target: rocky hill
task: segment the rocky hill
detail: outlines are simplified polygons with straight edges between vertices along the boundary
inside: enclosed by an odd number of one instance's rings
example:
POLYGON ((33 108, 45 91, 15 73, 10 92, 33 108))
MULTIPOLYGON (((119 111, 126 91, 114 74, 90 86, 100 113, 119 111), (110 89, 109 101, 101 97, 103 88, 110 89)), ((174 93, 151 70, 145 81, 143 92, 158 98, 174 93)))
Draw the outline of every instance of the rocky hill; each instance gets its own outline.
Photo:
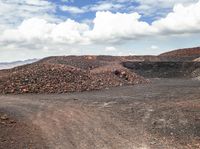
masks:
POLYGON ((7 70, 0 71, 0 93, 4 94, 8 94, 12 93, 16 94, 23 93, 64 93, 78 91, 94 90, 116 86, 138 84, 148 82, 142 77, 141 77, 127 69, 122 66, 118 57, 110 57, 108 61, 108 57, 84 56, 66 56, 64 57, 50 57, 39 61, 32 64, 22 66, 7 70))
POLYGON ((168 52, 161 54, 159 56, 162 61, 191 61, 199 57, 200 57, 200 47, 194 47, 196 48, 192 48, 180 49, 168 52))
POLYGON ((158 56, 88 56, 57 56, 45 58, 41 60, 34 63, 5 70, 0 70, 0 93, 4 94, 37 93, 65 93, 79 91, 94 90, 112 87, 116 86, 140 84, 141 83, 145 83, 149 82, 143 77, 151 78, 152 77, 196 77, 200 76, 200 66, 198 62, 200 55, 200 49, 198 46, 197 48, 183 49, 177 50, 170 52, 164 53, 158 56))

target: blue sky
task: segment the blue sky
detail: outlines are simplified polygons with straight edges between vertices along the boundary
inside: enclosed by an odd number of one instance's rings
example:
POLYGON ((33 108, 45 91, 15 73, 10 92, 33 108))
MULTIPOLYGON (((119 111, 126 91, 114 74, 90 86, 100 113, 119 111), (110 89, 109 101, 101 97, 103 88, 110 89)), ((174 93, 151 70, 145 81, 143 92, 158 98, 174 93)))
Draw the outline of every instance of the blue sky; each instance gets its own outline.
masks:
POLYGON ((97 55, 101 54, 106 55, 142 55, 159 54, 166 51, 180 48, 200 46, 200 0, 56 0, 11 0, 0 0, 0 62, 5 62, 19 60, 23 60, 31 58, 40 58, 53 55, 88 55, 90 54, 97 55))

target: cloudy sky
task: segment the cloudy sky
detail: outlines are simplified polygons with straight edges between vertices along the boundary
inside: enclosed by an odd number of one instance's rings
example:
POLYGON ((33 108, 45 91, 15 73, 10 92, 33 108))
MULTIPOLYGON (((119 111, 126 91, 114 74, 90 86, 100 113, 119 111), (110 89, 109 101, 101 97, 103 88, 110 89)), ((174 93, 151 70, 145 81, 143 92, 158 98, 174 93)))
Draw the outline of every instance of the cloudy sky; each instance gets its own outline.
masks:
POLYGON ((200 0, 0 0, 0 62, 4 62, 34 58, 40 58, 52 55, 77 55, 96 54, 115 55, 158 54, 162 52, 179 48, 200 46, 200 0))

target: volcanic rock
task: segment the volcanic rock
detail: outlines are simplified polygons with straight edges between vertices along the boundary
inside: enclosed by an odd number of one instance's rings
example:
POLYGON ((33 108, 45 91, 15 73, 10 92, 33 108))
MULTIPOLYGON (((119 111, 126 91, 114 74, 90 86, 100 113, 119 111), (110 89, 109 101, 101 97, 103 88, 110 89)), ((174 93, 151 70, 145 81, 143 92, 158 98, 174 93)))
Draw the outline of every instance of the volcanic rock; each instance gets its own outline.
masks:
POLYGON ((147 82, 144 78, 140 77, 134 73, 125 68, 114 59, 109 59, 112 61, 107 61, 105 57, 85 56, 81 57, 75 56, 71 56, 67 57, 53 57, 47 58, 35 63, 27 65, 14 68, 13 69, 0 71, 0 94, 11 94, 34 93, 63 93, 72 92, 79 91, 77 92, 92 90, 100 89, 109 87, 125 85, 130 85, 147 82), (116 71, 119 71, 119 74, 116 74, 116 71))

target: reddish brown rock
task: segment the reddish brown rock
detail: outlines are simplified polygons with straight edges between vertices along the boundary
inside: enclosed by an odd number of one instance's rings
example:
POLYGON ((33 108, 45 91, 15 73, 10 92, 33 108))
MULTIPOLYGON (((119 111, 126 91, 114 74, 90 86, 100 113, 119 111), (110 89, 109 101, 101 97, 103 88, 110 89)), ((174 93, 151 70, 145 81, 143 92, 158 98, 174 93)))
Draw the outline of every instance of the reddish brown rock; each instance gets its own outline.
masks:
POLYGON ((110 61, 103 57, 87 56, 80 56, 82 57, 74 56, 67 57, 54 57, 46 58, 38 62, 31 64, 14 68, 13 69, 0 71, 0 94, 10 94, 33 93, 65 93, 69 92, 95 90, 110 87, 125 85, 130 85, 147 82, 146 80, 125 68, 120 64, 120 60, 117 61, 115 57, 110 57, 110 61), (116 71, 119 71, 119 74, 116 74, 116 71))

